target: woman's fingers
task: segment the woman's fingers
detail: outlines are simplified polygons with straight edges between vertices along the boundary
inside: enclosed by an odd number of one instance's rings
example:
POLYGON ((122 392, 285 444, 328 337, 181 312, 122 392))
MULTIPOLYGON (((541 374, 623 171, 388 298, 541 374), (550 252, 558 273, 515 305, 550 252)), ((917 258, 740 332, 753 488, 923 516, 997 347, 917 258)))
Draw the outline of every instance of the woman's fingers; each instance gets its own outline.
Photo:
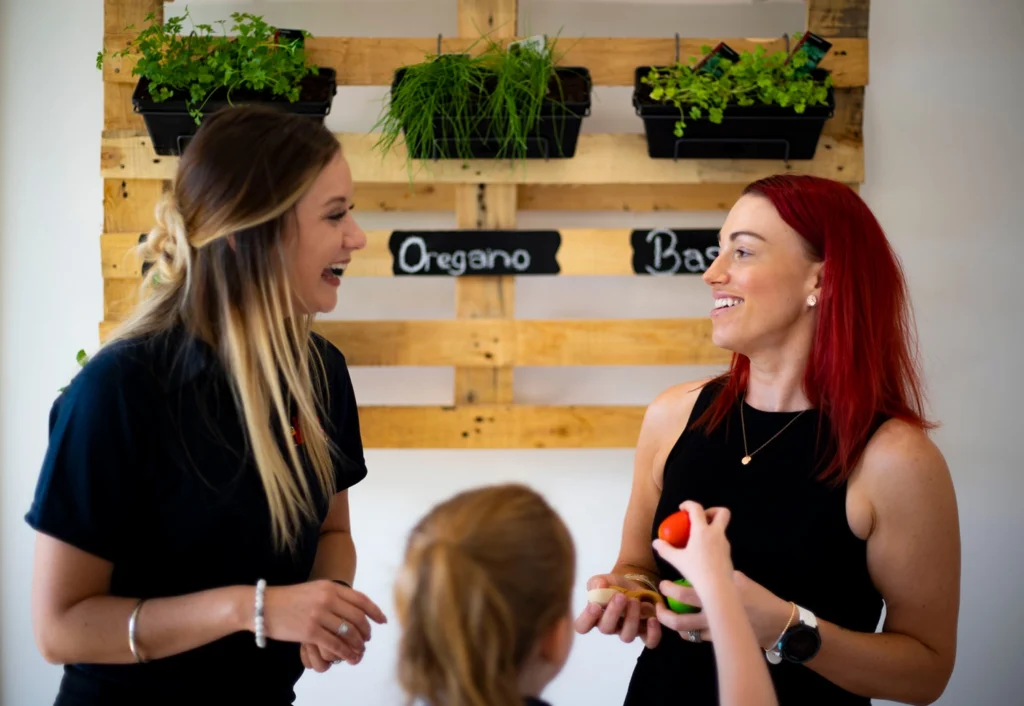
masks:
POLYGON ((695 630, 703 630, 708 628, 707 616, 702 612, 698 613, 678 614, 672 611, 668 608, 659 604, 657 607, 657 617, 662 626, 676 631, 682 633, 695 630))
POLYGON ((338 637, 356 654, 362 654, 366 648, 364 635, 360 632, 360 626, 368 631, 369 625, 365 617, 360 614, 350 605, 339 609, 340 615, 331 615, 324 624, 325 628, 332 631, 338 637), (353 620, 345 615, 350 616, 354 614, 359 616, 363 620, 353 620))
MULTIPOLYGON (((339 590, 339 596, 342 600, 358 609, 363 615, 368 617, 379 624, 387 623, 387 619, 382 610, 366 595, 358 591, 342 586, 335 584, 339 590)), ((366 639, 369 639, 369 627, 367 622, 366 639)))
POLYGON ((702 603, 695 589, 691 587, 685 586, 668 581, 661 581, 659 587, 663 595, 685 604, 697 607, 702 609, 702 603))
POLYGON ((349 633, 358 632, 362 642, 371 640, 371 626, 366 614, 358 606, 343 599, 339 599, 332 604, 331 609, 339 617, 338 624, 334 626, 336 631, 339 627, 343 619, 349 624, 349 633))
POLYGON ((314 645, 306 644, 302 644, 302 650, 303 662, 310 668, 319 673, 323 673, 327 671, 331 665, 329 661, 323 659, 320 648, 314 645))
POLYGON ((645 620, 645 634, 643 637, 643 642, 647 648, 652 649, 656 647, 659 643, 662 635, 661 625, 656 616, 645 620))
MULTIPOLYGON (((337 633, 340 622, 335 616, 331 616, 329 625, 326 618, 322 624, 313 641, 317 647, 324 651, 337 655, 346 660, 350 660, 362 653, 354 649, 337 633)), ((350 627, 349 634, 356 632, 350 627)))
POLYGON ((598 623, 598 628, 601 633, 606 634, 614 634, 618 632, 619 628, 619 624, 624 614, 627 602, 626 596, 617 593, 611 600, 605 608, 603 614, 598 623))
POLYGON ((638 600, 629 600, 626 607, 624 620, 619 633, 621 640, 626 643, 631 643, 638 635, 640 628, 640 610, 641 606, 638 600))
POLYGON ((577 633, 581 634, 585 634, 595 627, 601 618, 603 613, 602 607, 596 603, 588 602, 584 609, 577 618, 574 626, 577 633))

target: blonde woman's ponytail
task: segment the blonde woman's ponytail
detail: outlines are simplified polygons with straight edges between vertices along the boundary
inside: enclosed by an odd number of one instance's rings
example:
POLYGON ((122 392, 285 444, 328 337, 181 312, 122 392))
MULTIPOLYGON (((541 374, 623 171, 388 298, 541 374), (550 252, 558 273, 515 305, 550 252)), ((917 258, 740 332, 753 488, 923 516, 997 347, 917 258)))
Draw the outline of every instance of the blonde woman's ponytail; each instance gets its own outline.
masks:
POLYGON ((184 219, 177 206, 171 193, 166 193, 158 203, 155 210, 155 225, 141 242, 138 249, 138 255, 142 262, 153 263, 146 275, 145 286, 153 288, 175 287, 183 285, 187 288, 191 271, 192 251, 184 219))

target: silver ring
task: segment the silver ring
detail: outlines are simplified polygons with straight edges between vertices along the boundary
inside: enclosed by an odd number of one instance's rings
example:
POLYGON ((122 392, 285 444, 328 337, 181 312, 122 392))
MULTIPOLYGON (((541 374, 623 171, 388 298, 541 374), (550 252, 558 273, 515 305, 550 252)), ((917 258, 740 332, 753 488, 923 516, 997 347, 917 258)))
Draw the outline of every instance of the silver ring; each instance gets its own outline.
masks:
POLYGON ((342 636, 346 635, 349 631, 350 627, 347 621, 343 620, 336 633, 338 636, 342 636))
POLYGON ((694 643, 698 643, 703 642, 699 630, 691 630, 687 632, 687 638, 690 642, 694 643))

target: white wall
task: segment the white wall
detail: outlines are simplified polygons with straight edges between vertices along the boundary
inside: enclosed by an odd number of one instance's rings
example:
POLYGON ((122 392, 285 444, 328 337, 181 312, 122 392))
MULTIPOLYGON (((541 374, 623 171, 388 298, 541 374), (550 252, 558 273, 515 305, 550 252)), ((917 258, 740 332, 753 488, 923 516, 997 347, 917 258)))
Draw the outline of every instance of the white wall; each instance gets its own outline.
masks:
MULTIPOLYGON (((952 467, 961 506, 964 564, 960 659, 942 704, 1009 704, 1019 697, 1020 678, 1013 670, 1024 645, 1017 590, 1022 578, 1024 521, 1014 504, 1024 491, 1016 449, 1022 332, 1014 281, 1024 254, 1020 231, 1023 144, 1017 127, 1021 101, 1015 44, 1024 31, 1024 11, 1019 0, 878 0, 871 15, 871 76, 865 116, 867 180, 863 190, 904 260, 911 280, 935 415, 945 424, 935 435, 952 467)), ((29 604, 33 536, 23 521, 46 443, 46 417, 56 390, 74 371, 74 351, 94 347, 103 302, 97 234, 102 230, 102 190, 98 172, 103 87, 92 62, 102 38, 102 3, 61 0, 6 0, 0 7, 0 454, 0 569, 0 698, 5 706, 50 703, 61 671, 42 662, 32 642, 29 604)), ((631 470, 630 450, 594 451, 447 452, 370 450, 371 476, 353 491, 353 514, 360 554, 359 585, 391 612, 390 584, 406 531, 429 504, 469 485, 513 479, 527 481, 546 493, 566 517, 580 547, 578 607, 582 607, 584 577, 607 568, 614 559, 631 470)), ((802 27, 803 8, 784 3, 715 7, 630 4, 631 20, 611 20, 617 6, 602 2, 575 19, 583 2, 522 1, 521 26, 530 31, 579 35, 773 36, 802 27)), ((430 36, 455 33, 454 0, 367 2, 193 2, 189 3, 196 18, 217 18, 237 9, 256 11, 284 26, 306 26, 319 35, 430 36)), ((558 288, 558 297, 540 297, 537 281, 520 280, 516 305, 518 317, 702 316, 707 295, 698 279, 570 280, 543 283, 558 288)), ((526 370, 516 377, 520 400, 541 402, 645 403, 660 389, 703 368, 571 371, 526 370)), ((546 694, 555 704, 620 704, 638 647, 594 635, 579 638, 568 667, 546 694)), ((299 704, 398 703, 392 680, 395 629, 378 629, 363 664, 305 676, 299 683, 299 704)), ((429 318, 452 315, 452 281, 346 280, 336 317, 429 318)), ((451 401, 450 371, 356 369, 357 392, 364 403, 435 403, 451 401)), ((522 226, 718 226, 724 214, 522 214, 522 226)), ((383 88, 340 89, 329 124, 339 130, 366 130, 376 117, 383 88)), ((640 131, 626 88, 600 89, 586 131, 640 131)), ((363 227, 446 226, 450 216, 362 213, 363 227)), ((167 10, 182 12, 181 0, 167 10)))

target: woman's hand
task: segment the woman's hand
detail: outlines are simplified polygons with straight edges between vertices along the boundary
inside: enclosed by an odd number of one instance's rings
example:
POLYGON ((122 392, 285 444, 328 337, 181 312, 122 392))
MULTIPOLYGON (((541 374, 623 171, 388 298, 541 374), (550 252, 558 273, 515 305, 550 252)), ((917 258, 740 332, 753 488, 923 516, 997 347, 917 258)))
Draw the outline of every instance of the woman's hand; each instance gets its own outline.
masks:
MULTIPOLYGON (((590 602, 575 621, 575 629, 580 634, 585 634, 595 627, 603 634, 617 634, 624 643, 632 643, 638 636, 647 648, 654 648, 661 639, 661 626, 655 617, 641 619, 641 603, 634 598, 629 599, 620 594, 614 596, 605 608, 596 603, 590 602)), ((649 588, 618 574, 603 574, 590 577, 587 586, 588 590, 616 586, 632 590, 649 588)))
POLYGON ((339 664, 343 661, 353 665, 358 664, 361 660, 361 655, 357 655, 354 659, 347 659, 323 649, 314 644, 308 643, 301 644, 300 653, 301 661, 305 668, 314 670, 319 673, 323 673, 327 671, 335 664, 339 664))
POLYGON ((319 580, 290 586, 268 587, 265 594, 264 621, 267 637, 274 640, 303 643, 301 651, 304 665, 325 672, 328 663, 341 659, 353 664, 358 663, 371 636, 370 618, 379 624, 387 621, 381 609, 362 593, 327 580, 319 580))

